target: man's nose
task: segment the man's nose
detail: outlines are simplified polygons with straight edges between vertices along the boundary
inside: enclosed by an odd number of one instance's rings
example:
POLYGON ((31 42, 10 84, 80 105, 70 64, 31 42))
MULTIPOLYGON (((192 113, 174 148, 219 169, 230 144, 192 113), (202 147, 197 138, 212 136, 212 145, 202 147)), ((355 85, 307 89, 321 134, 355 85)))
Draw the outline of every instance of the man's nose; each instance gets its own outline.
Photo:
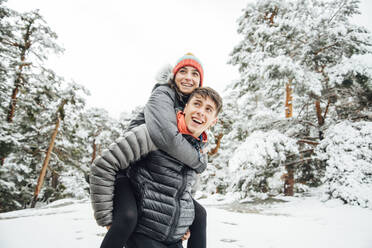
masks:
POLYGON ((202 108, 198 108, 197 110, 197 114, 201 116, 202 118, 205 114, 205 110, 202 108))

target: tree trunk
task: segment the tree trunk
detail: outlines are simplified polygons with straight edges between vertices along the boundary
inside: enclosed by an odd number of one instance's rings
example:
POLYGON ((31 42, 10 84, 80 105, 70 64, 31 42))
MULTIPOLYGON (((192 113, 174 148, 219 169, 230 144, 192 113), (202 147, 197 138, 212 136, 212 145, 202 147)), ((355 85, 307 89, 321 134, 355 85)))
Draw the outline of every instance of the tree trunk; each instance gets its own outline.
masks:
POLYGON ((223 136, 223 133, 221 133, 216 137, 215 141, 216 139, 216 144, 215 148, 214 148, 207 154, 209 155, 213 155, 217 153, 220 146, 221 140, 223 136))
MULTIPOLYGON (((320 101, 318 100, 316 100, 315 103, 316 113, 318 122, 318 126, 319 128, 323 126, 325 121, 324 120, 324 116, 323 118, 322 113, 320 105, 320 101)), ((323 138, 323 133, 320 129, 319 131, 319 139, 322 140, 323 138)))
POLYGON ((5 159, 5 157, 1 157, 3 158, 0 158, 0 164, 1 166, 4 165, 5 159))
POLYGON ((320 125, 321 127, 324 123, 324 118, 323 118, 321 109, 320 105, 320 101, 318 100, 316 100, 315 103, 316 113, 319 127, 320 125))
POLYGON ((17 99, 17 95, 19 91, 19 86, 20 74, 16 80, 15 87, 13 90, 9 106, 9 112, 8 110, 7 120, 9 123, 13 121, 13 117, 14 117, 16 103, 17 99))
POLYGON ((96 157, 97 149, 96 142, 95 144, 95 140, 94 138, 92 146, 93 150, 92 155, 91 164, 92 164, 96 157))
POLYGON ((38 180, 35 190, 34 195, 32 202, 31 207, 34 208, 37 201, 38 196, 40 192, 41 188, 43 184, 46 172, 49 162, 52 150, 53 150, 54 144, 58 131, 61 119, 58 114, 57 120, 48 149, 42 167, 38 180))
POLYGON ((288 118, 292 117, 293 110, 292 99, 292 84, 291 86, 292 79, 291 81, 290 79, 288 84, 286 84, 286 94, 285 111, 285 117, 288 118))
POLYGON ((316 146, 320 143, 312 140, 308 140, 302 139, 300 140, 298 140, 297 143, 304 143, 316 146))
POLYGON ((52 186, 55 190, 57 188, 59 181, 59 174, 57 173, 53 170, 52 171, 52 186))
POLYGON ((22 75, 23 67, 32 65, 30 64, 32 63, 25 63, 27 50, 29 50, 29 49, 31 45, 30 39, 31 31, 31 24, 28 24, 26 34, 23 36, 25 45, 21 45, 17 43, 13 44, 13 46, 15 46, 21 50, 20 58, 21 62, 20 66, 19 64, 17 75, 16 78, 14 82, 15 87, 13 90, 10 103, 9 105, 9 109, 7 117, 7 122, 12 122, 14 116, 17 98, 17 95, 19 91, 19 87, 20 87, 23 80, 22 75))
POLYGON ((286 168, 287 172, 288 173, 283 176, 284 180, 284 192, 285 196, 293 196, 294 194, 294 177, 293 166, 288 166, 287 164, 286 168))

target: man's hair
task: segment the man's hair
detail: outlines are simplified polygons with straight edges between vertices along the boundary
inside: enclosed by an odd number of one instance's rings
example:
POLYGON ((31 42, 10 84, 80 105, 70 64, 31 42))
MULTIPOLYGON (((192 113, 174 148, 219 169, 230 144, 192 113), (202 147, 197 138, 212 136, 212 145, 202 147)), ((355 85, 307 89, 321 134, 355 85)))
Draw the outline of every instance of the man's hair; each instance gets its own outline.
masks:
POLYGON ((213 89, 209 87, 198 87, 192 92, 188 100, 188 103, 194 96, 198 95, 204 98, 205 99, 208 97, 212 99, 216 106, 216 116, 218 115, 222 108, 223 102, 221 97, 218 92, 213 89))

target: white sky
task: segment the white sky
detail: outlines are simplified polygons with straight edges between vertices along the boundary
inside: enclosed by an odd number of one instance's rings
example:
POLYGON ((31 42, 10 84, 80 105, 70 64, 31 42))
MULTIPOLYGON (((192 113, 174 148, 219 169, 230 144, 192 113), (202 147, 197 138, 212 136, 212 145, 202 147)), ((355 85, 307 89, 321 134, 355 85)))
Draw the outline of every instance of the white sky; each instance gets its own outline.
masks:
MULTIPOLYGON (((239 41, 236 19, 241 16, 242 10, 250 0, 191 0, 187 1, 173 0, 145 0, 133 1, 111 0, 102 1, 92 0, 67 0, 61 1, 39 0, 8 0, 6 6, 21 11, 39 9, 45 20, 59 36, 58 42, 65 48, 65 53, 59 57, 51 58, 51 64, 56 72, 67 79, 72 79, 88 88, 92 95, 88 97, 88 106, 100 107, 107 109, 112 117, 118 118, 121 112, 131 110, 136 106, 145 104, 155 83, 154 78, 158 70, 166 64, 173 64, 180 57, 188 52, 192 52, 202 61, 205 73, 205 85, 210 86, 222 93, 226 85, 238 77, 237 68, 227 64, 230 52, 239 41)), ((356 21, 372 30, 371 19, 368 14, 372 12, 372 2, 368 0, 362 0, 361 6, 362 16, 357 17, 356 21)))

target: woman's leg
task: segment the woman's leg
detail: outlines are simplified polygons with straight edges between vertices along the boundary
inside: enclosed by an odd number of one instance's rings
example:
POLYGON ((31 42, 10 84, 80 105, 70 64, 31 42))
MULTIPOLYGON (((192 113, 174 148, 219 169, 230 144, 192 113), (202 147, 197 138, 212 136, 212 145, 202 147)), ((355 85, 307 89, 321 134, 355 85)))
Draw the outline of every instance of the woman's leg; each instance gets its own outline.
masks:
POLYGON ((133 231, 137 223, 137 207, 135 199, 130 181, 128 177, 124 177, 116 179, 115 186, 114 197, 113 222, 110 228, 106 234, 101 245, 101 248, 121 248, 125 245, 133 231))
POLYGON ((128 247, 126 248, 178 248, 183 246, 171 246, 164 244, 161 242, 153 239, 145 235, 137 233, 134 233, 130 238, 128 241, 128 247))
POLYGON ((190 231, 191 235, 187 243, 187 248, 206 248, 206 235, 207 217, 207 213, 204 207, 198 203, 195 199, 193 199, 195 210, 195 218, 191 226, 190 227, 190 231))

